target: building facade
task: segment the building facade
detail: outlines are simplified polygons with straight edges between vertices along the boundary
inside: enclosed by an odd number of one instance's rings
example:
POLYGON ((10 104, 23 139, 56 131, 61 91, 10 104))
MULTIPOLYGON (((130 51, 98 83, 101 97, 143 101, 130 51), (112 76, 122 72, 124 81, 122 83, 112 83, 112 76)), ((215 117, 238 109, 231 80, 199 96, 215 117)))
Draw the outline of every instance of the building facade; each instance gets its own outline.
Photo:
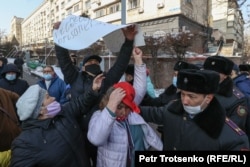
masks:
MULTIPOLYGON (((22 32, 21 43, 21 47, 25 49, 30 49, 41 48, 53 44, 52 29, 54 23, 62 20, 70 14, 80 15, 84 13, 90 18, 93 19, 114 24, 119 24, 123 23, 130 24, 134 23, 139 24, 145 36, 146 35, 153 35, 162 32, 166 33, 181 32, 194 32, 199 35, 198 39, 194 41, 192 46, 191 51, 199 53, 204 53, 207 49, 208 45, 207 44, 210 39, 212 31, 212 27, 217 27, 226 34, 226 42, 230 42, 235 41, 235 47, 241 48, 243 39, 243 20, 237 18, 240 18, 241 14, 239 10, 237 10, 237 5, 233 3, 221 4, 216 4, 217 0, 156 0, 152 1, 148 0, 46 0, 28 17, 23 19, 21 26, 22 32), (223 15, 218 13, 222 11, 227 11, 223 15)), ((237 0, 229 0, 233 2, 237 0)))

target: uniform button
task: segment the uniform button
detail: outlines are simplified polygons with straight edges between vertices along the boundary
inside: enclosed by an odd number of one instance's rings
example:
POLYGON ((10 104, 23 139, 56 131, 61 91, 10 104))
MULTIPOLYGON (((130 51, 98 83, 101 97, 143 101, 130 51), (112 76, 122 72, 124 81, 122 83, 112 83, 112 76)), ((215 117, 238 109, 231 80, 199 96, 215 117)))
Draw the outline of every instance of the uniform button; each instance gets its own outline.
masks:
POLYGON ((173 150, 177 150, 175 146, 173 149, 173 150))
POLYGON ((187 120, 187 119, 184 115, 183 120, 187 120))

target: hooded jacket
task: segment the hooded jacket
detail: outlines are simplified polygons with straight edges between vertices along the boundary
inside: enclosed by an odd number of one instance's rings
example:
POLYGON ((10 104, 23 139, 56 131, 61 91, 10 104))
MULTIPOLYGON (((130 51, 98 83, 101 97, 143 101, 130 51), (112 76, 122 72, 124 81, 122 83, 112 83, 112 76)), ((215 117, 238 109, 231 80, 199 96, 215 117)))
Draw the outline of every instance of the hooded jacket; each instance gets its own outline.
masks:
POLYGON ((20 96, 26 91, 29 86, 28 82, 24 80, 20 79, 19 80, 20 73, 16 65, 14 64, 8 64, 4 66, 4 68, 1 73, 2 79, 0 79, 0 87, 5 89, 8 90, 12 91, 16 93, 20 96), (16 79, 10 81, 5 78, 5 76, 7 72, 15 72, 16 74, 16 79))

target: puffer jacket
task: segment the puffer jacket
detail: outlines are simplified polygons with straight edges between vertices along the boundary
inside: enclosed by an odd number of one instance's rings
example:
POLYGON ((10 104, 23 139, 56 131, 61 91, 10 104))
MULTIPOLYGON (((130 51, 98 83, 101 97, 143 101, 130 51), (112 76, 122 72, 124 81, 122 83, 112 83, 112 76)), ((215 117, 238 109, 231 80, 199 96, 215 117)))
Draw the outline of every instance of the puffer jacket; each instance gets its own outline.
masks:
POLYGON ((77 121, 77 118, 83 114, 89 111, 88 107, 92 105, 98 97, 96 93, 90 90, 83 95, 78 97, 66 104, 62 105, 62 109, 60 113, 53 118, 45 119, 46 120, 28 119, 22 123, 22 133, 13 141, 11 149, 12 153, 11 162, 11 167, 31 167, 35 166, 40 167, 60 167, 64 166, 71 167, 90 167, 90 163, 85 150, 85 144, 84 137, 82 131, 80 127, 80 122, 77 121))
MULTIPOLYGON (((109 167, 113 166, 120 167, 126 167, 127 159, 128 147, 129 143, 126 129, 120 122, 116 121, 116 118, 112 116, 106 108, 102 111, 98 111, 94 113, 91 119, 89 126, 88 137, 89 141, 93 143, 94 145, 98 146, 97 167, 109 167)), ((151 127, 146 123, 140 115, 134 112, 131 112, 128 117, 128 122, 130 126, 135 126, 139 124, 142 129, 144 134, 143 139, 145 148, 148 149, 150 145, 157 150, 162 150, 163 146, 161 140, 151 127)))
POLYGON ((53 78, 51 79, 51 83, 49 87, 50 88, 46 88, 46 84, 44 79, 37 82, 40 87, 46 90, 48 90, 49 95, 56 98, 56 101, 60 103, 61 104, 63 104, 67 102, 68 101, 66 97, 66 83, 55 74, 53 78))
POLYGON ((242 91, 246 97, 250 97, 250 78, 249 74, 245 73, 242 73, 240 74, 236 77, 233 79, 234 84, 241 90, 239 91, 242 91))

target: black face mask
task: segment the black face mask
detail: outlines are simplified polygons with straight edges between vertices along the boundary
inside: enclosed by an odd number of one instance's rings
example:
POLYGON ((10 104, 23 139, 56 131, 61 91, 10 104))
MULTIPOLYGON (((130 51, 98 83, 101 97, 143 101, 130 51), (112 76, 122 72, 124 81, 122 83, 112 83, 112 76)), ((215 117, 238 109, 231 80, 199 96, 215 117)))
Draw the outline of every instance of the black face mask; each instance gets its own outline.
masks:
POLYGON ((96 76, 97 75, 101 73, 102 73, 102 72, 99 65, 95 64, 93 64, 85 66, 85 71, 90 73, 96 76))

